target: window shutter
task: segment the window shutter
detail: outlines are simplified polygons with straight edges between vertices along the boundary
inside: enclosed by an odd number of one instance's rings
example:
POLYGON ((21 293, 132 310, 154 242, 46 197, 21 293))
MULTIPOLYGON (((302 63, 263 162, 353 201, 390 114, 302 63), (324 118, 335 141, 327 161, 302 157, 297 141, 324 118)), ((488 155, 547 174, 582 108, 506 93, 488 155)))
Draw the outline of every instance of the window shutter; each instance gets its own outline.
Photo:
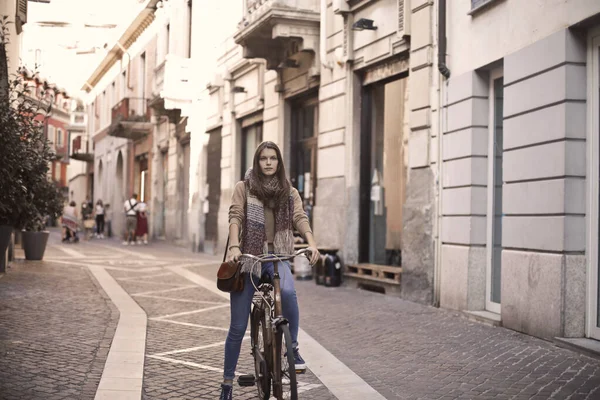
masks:
POLYGON ((410 36, 410 29, 411 9, 410 0, 397 0, 398 10, 398 20, 397 35, 400 37, 410 36))
POLYGON ((16 10, 17 8, 16 15, 16 21, 17 31, 18 35, 21 31, 21 27, 27 22, 27 12, 28 0, 16 0, 16 10))

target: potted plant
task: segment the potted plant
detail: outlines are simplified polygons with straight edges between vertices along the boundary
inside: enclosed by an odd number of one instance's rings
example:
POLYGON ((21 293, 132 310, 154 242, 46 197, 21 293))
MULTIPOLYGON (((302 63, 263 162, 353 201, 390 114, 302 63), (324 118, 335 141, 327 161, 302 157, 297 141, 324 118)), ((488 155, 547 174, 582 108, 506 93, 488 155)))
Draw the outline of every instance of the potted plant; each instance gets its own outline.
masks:
POLYGON ((38 181, 33 183, 29 187, 30 200, 27 209, 20 215, 23 219, 22 246, 27 260, 42 260, 43 258, 49 234, 46 228, 47 223, 52 220, 56 220, 62 213, 64 202, 64 197, 54 183, 44 177, 38 181))
POLYGON ((25 147, 22 141, 18 124, 15 116, 15 112, 10 103, 10 84, 8 74, 8 63, 6 49, 8 42, 8 25, 6 15, 0 22, 0 160, 1 158, 0 168, 0 273, 5 271, 5 254, 10 240, 11 234, 24 207, 24 198, 26 191, 20 175, 20 164, 25 152, 25 147))
MULTIPOLYGON (((62 197, 53 183, 48 180, 48 164, 55 158, 55 154, 48 142, 44 129, 44 123, 48 117, 50 109, 44 109, 39 101, 34 100, 30 89, 20 73, 13 79, 9 81, 5 46, 8 41, 7 20, 5 16, 0 22, 0 160, 0 242, 0 255, 4 256, 12 228, 36 232, 44 228, 44 220, 49 217, 56 218, 62 210, 62 197)), ((45 234, 44 245, 38 248, 45 248, 47 236, 45 234)), ((30 256, 37 257, 34 251, 30 256)), ((25 238, 23 244, 25 248, 25 238)))

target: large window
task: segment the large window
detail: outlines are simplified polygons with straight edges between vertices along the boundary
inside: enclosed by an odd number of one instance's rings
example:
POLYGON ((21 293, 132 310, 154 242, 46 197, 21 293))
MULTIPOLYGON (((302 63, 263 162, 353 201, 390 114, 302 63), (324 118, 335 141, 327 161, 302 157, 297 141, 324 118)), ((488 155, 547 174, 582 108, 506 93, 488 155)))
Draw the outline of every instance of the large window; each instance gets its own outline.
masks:
POLYGON ((262 128, 262 121, 249 126, 242 128, 241 153, 241 169, 240 173, 241 179, 243 179, 247 170, 252 166, 254 153, 259 144, 262 142, 263 135, 262 128))
POLYGON ((47 125, 47 129, 46 136, 48 140, 51 144, 52 148, 56 149, 56 138, 55 127, 51 125, 47 125))
POLYGON ((292 130, 290 175, 292 183, 298 190, 305 202, 314 205, 316 188, 317 150, 318 118, 318 100, 315 96, 305 100, 292 103, 292 114, 291 116, 292 130))
POLYGON ((58 128, 57 130, 56 128, 56 137, 55 142, 57 147, 63 147, 64 145, 64 140, 63 133, 62 129, 58 128))
POLYGON ((488 218, 487 233, 487 295, 486 308, 493 312, 500 313, 501 295, 501 276, 502 264, 501 260, 502 250, 502 223, 503 157, 503 80, 502 69, 491 71, 490 78, 490 103, 488 165, 488 205, 487 214, 493 218, 488 218))

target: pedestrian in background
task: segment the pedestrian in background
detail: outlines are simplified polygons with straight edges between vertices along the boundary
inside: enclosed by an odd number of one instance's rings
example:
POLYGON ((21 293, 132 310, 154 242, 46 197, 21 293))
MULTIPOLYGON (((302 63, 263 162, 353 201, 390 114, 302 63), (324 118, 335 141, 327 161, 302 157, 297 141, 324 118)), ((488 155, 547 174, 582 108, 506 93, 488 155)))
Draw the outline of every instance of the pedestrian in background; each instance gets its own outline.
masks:
POLYGON ((147 206, 145 202, 139 202, 137 209, 137 218, 136 235, 138 239, 138 244, 142 244, 140 238, 143 239, 143 244, 146 245, 148 244, 147 238, 148 232, 147 209, 147 206))
POLYGON ((99 199, 96 204, 95 210, 96 230, 96 237, 99 238, 103 239, 104 237, 105 214, 105 210, 101 199, 99 199))
POLYGON ((131 198, 124 203, 124 209, 126 216, 126 225, 125 240, 122 245, 129 245, 127 244, 135 245, 136 240, 137 216, 137 210, 138 204, 137 199, 138 197, 136 193, 133 193, 131 198))
POLYGON ((68 205, 64 207, 63 214, 61 219, 62 231, 62 241, 67 242, 72 239, 76 242, 78 241, 77 232, 79 226, 78 215, 75 201, 71 201, 68 205))

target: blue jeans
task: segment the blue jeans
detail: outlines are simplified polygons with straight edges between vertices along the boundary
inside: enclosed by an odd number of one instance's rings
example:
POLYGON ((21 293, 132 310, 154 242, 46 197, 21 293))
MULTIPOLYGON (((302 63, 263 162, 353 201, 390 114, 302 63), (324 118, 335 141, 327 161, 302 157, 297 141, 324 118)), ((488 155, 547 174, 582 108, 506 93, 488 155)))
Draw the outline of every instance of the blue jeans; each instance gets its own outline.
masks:
MULTIPOLYGON (((250 280, 250 274, 246 274, 244 289, 242 292, 230 293, 231 322, 225 345, 224 366, 224 379, 234 380, 235 372, 240 353, 242 341, 246 331, 251 308, 252 300, 255 290, 254 286, 250 280)), ((294 348, 297 347, 297 340, 299 325, 299 310, 293 276, 288 262, 279 263, 279 270, 283 311, 283 315, 289 322, 290 331, 294 348)), ((274 274, 274 267, 273 263, 264 263, 262 266, 262 275, 267 274, 272 278, 274 274)), ((258 286, 258 278, 254 277, 255 286, 258 286)))

